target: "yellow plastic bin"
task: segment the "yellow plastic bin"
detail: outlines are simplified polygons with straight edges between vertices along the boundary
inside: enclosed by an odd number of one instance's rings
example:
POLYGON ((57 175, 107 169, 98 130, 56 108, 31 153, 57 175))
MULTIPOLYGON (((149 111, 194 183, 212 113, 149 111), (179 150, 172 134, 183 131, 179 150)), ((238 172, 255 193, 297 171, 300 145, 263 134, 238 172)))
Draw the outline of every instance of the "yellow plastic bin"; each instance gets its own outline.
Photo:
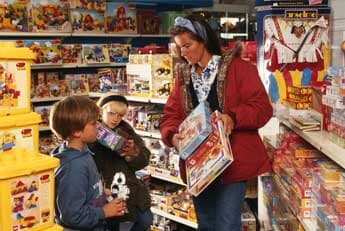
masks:
POLYGON ((41 117, 38 113, 32 112, 31 113, 21 114, 9 116, 0 116, 0 153, 8 151, 16 147, 24 148, 29 151, 38 151, 39 149, 38 145, 39 141, 39 125, 38 125, 41 121, 41 117))
POLYGON ((15 48, 13 43, 7 42, 0 42, 0 50, 1 48, 0 57, 0 115, 7 115, 23 113, 30 112, 30 90, 31 78, 30 63, 34 56, 33 52, 28 48, 15 48))
POLYGON ((58 166, 60 160, 37 152, 29 152, 20 148, 16 148, 7 152, 0 153, 0 231, 19 230, 28 230, 32 231, 41 230, 62 230, 62 228, 54 223, 54 168, 58 166))

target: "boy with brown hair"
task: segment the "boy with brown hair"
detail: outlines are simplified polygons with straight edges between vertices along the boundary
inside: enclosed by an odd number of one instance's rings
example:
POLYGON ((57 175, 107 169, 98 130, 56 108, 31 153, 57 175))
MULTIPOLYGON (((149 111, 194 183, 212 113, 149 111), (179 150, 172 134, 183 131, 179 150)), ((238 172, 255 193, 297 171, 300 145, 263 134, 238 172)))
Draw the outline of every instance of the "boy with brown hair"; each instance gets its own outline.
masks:
POLYGON ((94 101, 84 96, 69 96, 53 105, 50 115, 50 125, 53 132, 60 138, 65 141, 53 151, 52 155, 60 159, 60 165, 55 171, 55 217, 56 223, 64 227, 64 230, 88 230, 101 231, 110 230, 107 226, 106 218, 123 215, 127 208, 124 202, 121 198, 115 200, 107 204, 105 198, 109 191, 103 189, 103 185, 96 166, 92 157, 93 153, 88 148, 86 144, 96 140, 98 126, 97 121, 99 117, 99 110, 94 101))

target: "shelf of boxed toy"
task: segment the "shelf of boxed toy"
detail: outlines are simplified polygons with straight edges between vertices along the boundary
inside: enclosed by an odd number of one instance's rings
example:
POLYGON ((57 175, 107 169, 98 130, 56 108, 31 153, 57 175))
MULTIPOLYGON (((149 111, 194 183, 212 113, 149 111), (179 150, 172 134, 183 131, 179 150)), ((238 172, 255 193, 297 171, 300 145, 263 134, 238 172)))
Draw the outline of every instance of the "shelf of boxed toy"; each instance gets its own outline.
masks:
POLYGON ((122 34, 118 33, 118 34, 97 33, 87 32, 89 33, 66 33, 62 32, 60 33, 46 32, 42 33, 32 32, 0 32, 0 37, 16 37, 20 38, 27 37, 133 37, 131 38, 139 37, 143 37, 164 38, 168 38, 171 36, 168 34, 122 34))
POLYGON ((197 229, 198 226, 196 222, 193 222, 183 218, 181 218, 177 216, 171 214, 167 212, 165 212, 157 208, 153 207, 151 207, 151 211, 155 214, 162 216, 179 223, 193 228, 196 229, 197 229))
POLYGON ((339 165, 343 168, 345 169, 345 149, 339 146, 330 140, 329 135, 329 133, 325 131, 316 131, 304 132, 291 125, 288 121, 284 120, 280 121, 292 130, 309 143, 339 165))

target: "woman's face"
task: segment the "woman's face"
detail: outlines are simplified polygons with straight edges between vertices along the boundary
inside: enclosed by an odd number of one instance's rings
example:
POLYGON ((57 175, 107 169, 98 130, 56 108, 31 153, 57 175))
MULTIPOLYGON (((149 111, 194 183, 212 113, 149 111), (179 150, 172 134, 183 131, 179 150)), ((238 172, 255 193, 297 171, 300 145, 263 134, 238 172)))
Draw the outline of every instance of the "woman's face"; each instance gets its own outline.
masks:
POLYGON ((176 35, 174 39, 181 52, 181 56, 185 58, 188 62, 189 63, 194 65, 195 64, 199 62, 202 58, 205 52, 207 52, 204 43, 197 41, 192 39, 190 34, 188 33, 182 33, 184 34, 176 35))

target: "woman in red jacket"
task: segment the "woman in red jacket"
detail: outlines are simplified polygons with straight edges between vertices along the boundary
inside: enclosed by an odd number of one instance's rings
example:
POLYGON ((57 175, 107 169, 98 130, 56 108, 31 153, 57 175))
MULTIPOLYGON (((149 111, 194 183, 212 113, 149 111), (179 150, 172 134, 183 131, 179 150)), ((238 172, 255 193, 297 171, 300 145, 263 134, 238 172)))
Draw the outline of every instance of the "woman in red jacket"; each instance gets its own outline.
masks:
MULTIPOLYGON (((231 139, 231 145, 235 161, 197 197, 193 197, 198 221, 199 230, 216 231, 236 231, 241 229, 241 210, 245 193, 245 181, 271 170, 271 164, 261 139, 258 133, 258 129, 265 125, 272 115, 272 108, 267 94, 255 66, 239 58, 239 51, 232 51, 221 54, 220 44, 216 34, 203 19, 196 16, 189 15, 185 17, 176 17, 175 23, 170 32, 179 49, 180 55, 186 62, 175 67, 176 77, 175 84, 166 104, 160 126, 163 141, 168 145, 177 148, 178 139, 184 139, 178 132, 178 127, 190 112, 203 100, 207 100, 213 111, 217 110, 221 112, 217 119, 223 120, 225 132, 231 139)), ((185 177, 184 163, 181 159, 180 163, 181 175, 185 177)))

